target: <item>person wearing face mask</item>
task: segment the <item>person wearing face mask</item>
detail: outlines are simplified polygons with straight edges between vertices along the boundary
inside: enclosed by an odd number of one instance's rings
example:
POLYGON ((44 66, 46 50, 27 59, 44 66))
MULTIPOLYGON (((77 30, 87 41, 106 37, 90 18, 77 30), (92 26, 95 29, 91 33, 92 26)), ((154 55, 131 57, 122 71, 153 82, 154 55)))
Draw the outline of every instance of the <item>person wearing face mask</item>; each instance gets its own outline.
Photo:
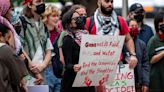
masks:
POLYGON ((154 35, 153 31, 151 27, 144 23, 145 13, 143 6, 139 3, 135 3, 131 5, 129 9, 129 15, 128 13, 129 19, 135 19, 139 25, 139 30, 140 28, 139 34, 140 35, 138 35, 141 40, 142 40, 147 44, 150 38, 154 35))
POLYGON ((20 51, 21 45, 21 43, 19 37, 16 32, 13 26, 11 25, 9 17, 10 18, 11 18, 12 8, 12 4, 11 6, 10 0, 0 0, 1 4, 0 2, 0 22, 5 25, 9 28, 10 28, 11 31, 9 31, 10 35, 10 39, 6 42, 10 43, 8 44, 13 47, 17 55, 20 51))
POLYGON ((61 92, 95 92, 95 91, 94 87, 72 87, 72 85, 74 81, 76 75, 79 70, 80 72, 81 66, 77 63, 79 63, 79 57, 81 41, 81 35, 84 34, 88 34, 88 31, 86 30, 85 29, 86 14, 86 10, 83 6, 79 5, 73 5, 69 11, 65 13, 62 19, 62 24, 65 31, 67 31, 67 35, 64 36, 63 41, 62 47, 65 63, 65 69, 63 77, 62 82, 61 92))
POLYGON ((150 70, 150 92, 163 92, 164 90, 164 72, 163 74, 164 66, 163 68, 164 62, 164 12, 159 12, 155 17, 154 21, 154 25, 155 27, 156 33, 149 41, 147 47, 148 47, 148 51, 150 62, 151 67, 150 70))
MULTIPOLYGON (((129 33, 129 30, 126 22, 123 18, 123 17, 117 15, 115 11, 114 12, 113 2, 116 0, 98 0, 97 5, 98 3, 98 7, 96 11, 95 12, 93 17, 87 18, 86 24, 86 28, 89 32, 90 34, 99 35, 104 35, 113 36, 124 35, 125 37, 125 44, 127 48, 130 53, 131 57, 130 59, 129 66, 131 68, 135 68, 135 67, 137 64, 137 59, 135 55, 136 55, 134 45, 133 39, 131 37, 129 33)), ((97 88, 98 92, 102 92, 103 88, 101 87, 102 88, 97 88)), ((122 54, 120 60, 120 62, 122 58, 122 54)))
MULTIPOLYGON (((82 32, 86 30, 84 30, 85 28, 84 27, 86 20, 86 15, 83 14, 86 14, 86 8, 84 6, 80 5, 74 5, 74 7, 80 8, 82 9, 77 9, 77 14, 78 12, 81 16, 81 14, 85 16, 83 16, 80 17, 76 19, 75 18, 76 22, 77 27, 76 28, 81 30, 80 32, 79 30, 77 34, 82 32)), ((63 40, 64 36, 66 36, 68 33, 68 31, 63 30, 60 34, 59 38, 57 43, 59 48, 60 60, 62 63, 63 65, 64 63, 64 59, 62 51, 62 49, 61 49, 63 44, 63 40)), ((63 13, 62 17, 66 12, 65 9, 63 12, 63 13)), ((64 25, 65 24, 65 20, 62 24, 64 25)), ((71 8, 70 6, 69 8, 71 8)), ((68 8, 67 10, 69 10, 68 8)))
POLYGON ((113 4, 114 0, 98 0, 98 7, 94 14, 93 19, 92 21, 91 17, 87 19, 86 24, 85 26, 87 30, 88 30, 90 34, 99 35, 106 35, 111 36, 124 35, 125 37, 126 42, 125 45, 127 46, 128 50, 132 55, 133 53, 133 55, 130 61, 131 61, 130 64, 130 68, 134 68, 136 66, 137 62, 137 60, 135 56, 135 50, 133 41, 130 35, 129 34, 129 30, 127 25, 125 21, 121 16, 117 16, 117 15, 113 8, 113 4), (93 26, 91 22, 93 21, 93 26))
POLYGON ((23 22, 21 22, 22 26, 21 31, 19 35, 20 35, 21 42, 23 46, 23 50, 24 54, 28 60, 28 64, 29 72, 32 73, 33 76, 30 75, 26 77, 27 83, 27 85, 40 84, 45 84, 49 85, 47 82, 48 79, 47 79, 49 75, 45 75, 48 71, 47 67, 51 66, 50 59, 51 61, 51 51, 53 48, 53 47, 50 40, 49 33, 47 28, 44 24, 41 17, 41 14, 44 13, 45 9, 45 4, 43 0, 25 0, 23 3, 24 6, 23 13, 22 17, 25 19, 26 23, 26 24, 24 27, 23 22), (43 81, 44 78, 44 83, 43 81), (26 29, 25 27, 26 26, 26 29), (33 78, 34 77, 36 78, 33 78))
MULTIPOLYGON (((139 39, 138 35, 139 33, 139 29, 137 21, 133 19, 132 18, 129 22, 129 24, 130 34, 133 39, 135 46, 136 56, 138 60, 137 66, 134 68, 135 80, 136 92, 149 92, 148 87, 149 89, 149 70, 150 72, 149 64, 148 53, 146 45, 143 41, 139 39)), ((129 57, 129 53, 127 52, 125 57, 125 61, 128 62, 129 57)))

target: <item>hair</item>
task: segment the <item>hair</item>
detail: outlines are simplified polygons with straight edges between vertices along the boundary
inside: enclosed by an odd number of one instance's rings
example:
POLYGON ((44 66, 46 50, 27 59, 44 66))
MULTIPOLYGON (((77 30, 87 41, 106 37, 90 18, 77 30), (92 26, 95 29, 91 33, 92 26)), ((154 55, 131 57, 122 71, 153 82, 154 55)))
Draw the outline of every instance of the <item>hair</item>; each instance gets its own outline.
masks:
POLYGON ((129 19, 127 22, 128 26, 129 26, 131 21, 133 21, 138 22, 134 19, 129 19))
POLYGON ((71 5, 67 5, 69 6, 64 6, 61 10, 61 16, 60 14, 62 20, 63 15, 73 6, 71 5))
POLYGON ((57 7, 50 5, 48 5, 45 10, 46 11, 42 14, 43 20, 43 22, 46 22, 48 18, 49 15, 53 15, 60 16, 60 12, 61 13, 59 9, 57 7))
POLYGON ((8 33, 9 29, 8 27, 1 23, 0 24, 0 31, 2 34, 2 36, 5 36, 6 33, 8 33))
MULTIPOLYGON (((23 14, 28 18, 32 18, 34 15, 32 13, 31 7, 30 9, 28 5, 27 4, 23 10, 23 14)), ((32 2, 30 2, 30 5, 32 5, 32 2)))
POLYGON ((70 29, 70 25, 72 18, 73 14, 75 13, 77 9, 83 8, 86 9, 84 6, 80 5, 73 5, 69 11, 64 14, 62 20, 62 24, 64 29, 70 29))
POLYGON ((160 12, 155 16, 154 20, 154 24, 156 32, 159 32, 159 23, 164 21, 164 12, 160 12))

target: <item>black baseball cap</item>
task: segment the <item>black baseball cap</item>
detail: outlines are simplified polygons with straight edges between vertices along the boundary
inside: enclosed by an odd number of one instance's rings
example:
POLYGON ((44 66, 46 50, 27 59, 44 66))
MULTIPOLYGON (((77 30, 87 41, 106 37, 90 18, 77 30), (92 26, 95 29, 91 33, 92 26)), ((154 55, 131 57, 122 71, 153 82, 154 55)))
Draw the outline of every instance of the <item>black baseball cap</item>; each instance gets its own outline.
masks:
POLYGON ((129 11, 132 12, 140 12, 138 11, 143 12, 144 12, 144 10, 143 6, 139 3, 133 3, 135 4, 131 5, 129 11))

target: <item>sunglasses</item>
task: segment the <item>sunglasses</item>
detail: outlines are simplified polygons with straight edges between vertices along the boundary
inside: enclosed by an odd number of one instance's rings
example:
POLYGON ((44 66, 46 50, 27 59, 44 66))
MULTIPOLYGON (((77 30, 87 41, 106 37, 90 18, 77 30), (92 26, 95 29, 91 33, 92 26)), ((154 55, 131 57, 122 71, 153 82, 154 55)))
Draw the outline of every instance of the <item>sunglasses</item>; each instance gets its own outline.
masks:
POLYGON ((113 0, 103 0, 107 3, 109 2, 113 3, 113 0))

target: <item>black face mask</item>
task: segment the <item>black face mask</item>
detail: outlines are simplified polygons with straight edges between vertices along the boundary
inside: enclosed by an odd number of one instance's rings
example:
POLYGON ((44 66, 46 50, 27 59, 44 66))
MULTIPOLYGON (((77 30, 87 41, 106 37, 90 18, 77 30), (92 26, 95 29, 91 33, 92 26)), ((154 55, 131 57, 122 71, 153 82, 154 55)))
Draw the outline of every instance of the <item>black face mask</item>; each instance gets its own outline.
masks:
POLYGON ((37 9, 35 12, 40 15, 41 14, 45 12, 45 4, 43 3, 41 4, 36 6, 36 10, 37 9))
POLYGON ((111 15, 113 11, 113 8, 109 9, 107 9, 101 5, 101 12, 106 15, 111 15))
POLYGON ((142 22, 144 18, 144 15, 142 14, 137 14, 139 15, 135 15, 134 18, 137 22, 142 22))
POLYGON ((164 24, 160 24, 162 25, 159 25, 159 29, 163 34, 164 32, 164 24))
POLYGON ((76 18, 76 22, 75 22, 77 26, 76 29, 83 29, 81 30, 85 29, 86 17, 84 16, 80 16, 76 18))

